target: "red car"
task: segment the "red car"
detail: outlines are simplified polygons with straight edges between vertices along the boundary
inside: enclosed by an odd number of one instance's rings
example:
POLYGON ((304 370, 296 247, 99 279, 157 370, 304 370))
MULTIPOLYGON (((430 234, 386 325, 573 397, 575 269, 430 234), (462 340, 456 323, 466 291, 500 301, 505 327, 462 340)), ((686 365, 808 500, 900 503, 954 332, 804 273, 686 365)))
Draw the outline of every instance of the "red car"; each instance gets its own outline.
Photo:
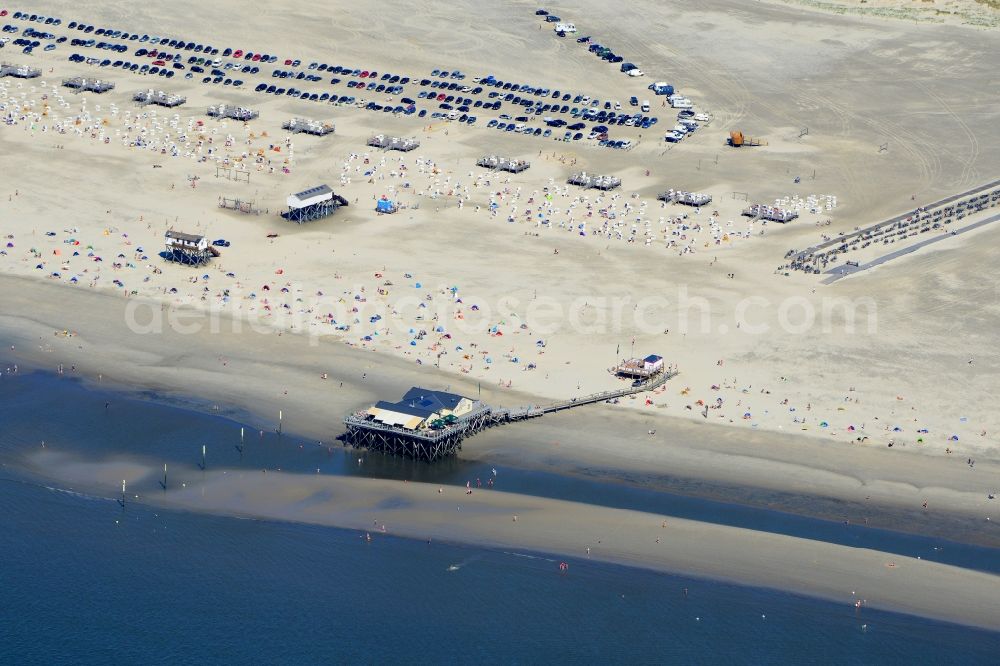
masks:
POLYGON ((8 15, 8 10, 4 9, 5 10, 0 10, 0 17, 4 17, 8 15))
POLYGON ((287 59, 284 61, 284 65, 287 66, 291 66, 293 61, 291 59, 287 59))
POLYGON ((163 60, 155 60, 154 62, 153 60, 153 65, 158 66, 165 66, 166 62, 163 60))
POLYGON ((261 55, 259 54, 254 54, 252 58, 252 61, 256 62, 260 61, 261 57, 261 55))
POLYGON ((234 58, 239 58, 243 56, 243 50, 239 49, 238 49, 232 53, 234 58))

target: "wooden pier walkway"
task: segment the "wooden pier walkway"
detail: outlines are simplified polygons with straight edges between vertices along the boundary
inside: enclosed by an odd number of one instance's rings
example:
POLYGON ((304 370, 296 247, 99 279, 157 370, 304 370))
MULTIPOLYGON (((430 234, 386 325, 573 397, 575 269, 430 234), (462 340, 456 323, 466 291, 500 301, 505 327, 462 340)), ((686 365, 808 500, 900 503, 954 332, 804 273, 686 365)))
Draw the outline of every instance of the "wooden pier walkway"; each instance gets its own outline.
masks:
POLYGON ((593 404, 653 390, 663 385, 670 379, 677 375, 678 371, 665 372, 658 374, 649 380, 626 388, 601 392, 545 405, 529 406, 514 408, 492 408, 491 414, 495 423, 505 423, 534 418, 588 404, 593 404))
POLYGON ((342 437, 343 441, 355 447, 427 461, 431 461, 453 454, 459 450, 464 439, 488 428, 533 418, 585 405, 608 401, 657 389, 679 373, 675 371, 663 371, 640 383, 635 383, 625 388, 601 392, 545 405, 532 405, 513 408, 499 408, 477 401, 470 412, 461 416, 454 422, 440 428, 412 430, 395 425, 388 425, 370 419, 364 411, 347 416, 344 420, 347 431, 342 437))

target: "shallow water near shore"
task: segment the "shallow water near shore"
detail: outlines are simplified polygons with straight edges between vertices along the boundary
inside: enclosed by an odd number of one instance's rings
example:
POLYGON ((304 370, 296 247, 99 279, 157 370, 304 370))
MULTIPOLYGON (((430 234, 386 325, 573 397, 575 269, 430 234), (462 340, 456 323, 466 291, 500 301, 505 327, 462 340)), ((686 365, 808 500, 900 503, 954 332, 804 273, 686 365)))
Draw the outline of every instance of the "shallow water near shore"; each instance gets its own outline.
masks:
POLYGON ((367 544, 354 531, 167 511, 132 503, 123 511, 115 501, 7 479, 0 481, 0 545, 6 557, 0 576, 6 600, 0 613, 6 631, 0 654, 6 663, 51 663, 72 657, 73 663, 107 663, 111 658, 150 663, 207 662, 437 662, 468 658, 496 662, 601 660, 772 663, 848 660, 852 663, 990 663, 1000 648, 1000 634, 867 609, 857 615, 852 607, 783 593, 667 575, 586 561, 569 560, 569 571, 560 575, 556 559, 535 553, 495 551, 379 536, 367 544))
MULTIPOLYGON (((992 548, 929 537, 819 519, 750 506, 664 492, 643 485, 599 480, 602 472, 594 469, 594 478, 560 475, 529 469, 501 467, 494 478, 492 465, 453 458, 428 464, 345 448, 332 438, 323 444, 288 433, 279 436, 273 428, 263 431, 229 418, 210 413, 211 406, 194 401, 186 404, 153 393, 129 394, 87 386, 71 376, 40 372, 5 377, 0 383, 0 402, 11 411, 0 440, 0 457, 39 450, 44 440, 47 450, 79 454, 93 460, 134 457, 156 466, 167 462, 171 485, 199 480, 203 444, 206 448, 206 467, 247 469, 279 469, 290 472, 389 478, 458 486, 482 484, 486 493, 491 476, 497 489, 508 492, 608 506, 787 535, 915 557, 1000 574, 1000 552, 992 548), (241 451, 240 428, 245 430, 241 451)), ((159 478, 129 487, 144 493, 159 491, 159 478)), ((107 488, 108 497, 117 494, 119 488, 107 488)))
MULTIPOLYGON (((903 615, 864 609, 774 591, 668 575, 583 560, 568 560, 569 571, 560 575, 557 559, 544 554, 493 550, 380 536, 367 544, 355 531, 180 512, 130 502, 123 511, 111 487, 103 497, 40 483, 17 470, 20 455, 46 441, 48 447, 100 458, 135 455, 166 460, 195 476, 202 443, 209 443, 208 465, 239 466, 239 425, 229 419, 100 390, 52 374, 34 373, 0 380, 0 401, 7 415, 0 446, 5 469, 0 476, 0 544, 7 564, 0 571, 6 601, 0 614, 7 633, 0 655, 13 663, 48 663, 71 656, 76 663, 105 663, 112 655, 143 662, 214 661, 439 661, 469 658, 496 661, 653 660, 778 662, 847 659, 859 662, 989 663, 1000 647, 1000 634, 903 615)), ((432 467, 386 460, 379 464, 359 453, 309 445, 294 436, 256 435, 246 440, 243 465, 340 474, 383 474, 457 483, 480 468, 457 461, 432 467)), ((729 511, 725 520, 749 526, 792 518, 771 512, 736 512, 736 507, 589 481, 504 468, 496 477, 504 489, 573 499, 698 515, 729 511)), ((938 559, 962 557, 989 570, 988 550, 948 543, 938 559)), ((930 547, 930 540, 914 540, 900 548, 930 547)), ((796 531, 824 521, 798 520, 796 531)))

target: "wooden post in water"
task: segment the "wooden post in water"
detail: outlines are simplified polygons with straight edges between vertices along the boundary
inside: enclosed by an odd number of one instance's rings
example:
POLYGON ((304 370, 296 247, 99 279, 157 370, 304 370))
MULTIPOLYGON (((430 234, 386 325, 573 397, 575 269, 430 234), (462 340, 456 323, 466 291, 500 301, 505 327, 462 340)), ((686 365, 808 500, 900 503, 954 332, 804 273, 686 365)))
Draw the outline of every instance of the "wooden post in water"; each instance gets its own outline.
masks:
POLYGON ((245 446, 245 428, 241 426, 241 438, 239 446, 237 447, 241 455, 241 460, 243 455, 245 446))
POLYGON ((279 409, 279 417, 278 434, 280 435, 282 431, 283 414, 281 409, 280 411, 279 409))
POLYGON ((163 470, 163 479, 161 483, 163 490, 166 491, 167 487, 167 465, 168 464, 164 463, 163 470))
POLYGON ((202 461, 200 466, 203 471, 206 469, 206 445, 203 444, 202 449, 202 461))
POLYGON ((124 511, 126 504, 126 495, 125 497, 126 489, 126 482, 123 478, 122 485, 122 491, 120 503, 124 511))

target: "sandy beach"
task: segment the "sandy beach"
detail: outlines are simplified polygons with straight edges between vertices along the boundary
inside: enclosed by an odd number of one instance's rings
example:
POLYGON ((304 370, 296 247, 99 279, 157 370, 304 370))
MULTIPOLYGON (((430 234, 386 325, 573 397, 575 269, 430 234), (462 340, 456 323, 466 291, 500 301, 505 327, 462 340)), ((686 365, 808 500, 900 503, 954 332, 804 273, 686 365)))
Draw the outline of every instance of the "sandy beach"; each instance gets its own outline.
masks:
MULTIPOLYGON (((702 63, 685 71, 707 77, 691 94, 719 112, 707 129, 668 152, 645 141, 627 154, 432 123, 422 127, 341 107, 322 110, 338 122, 332 137, 288 136, 279 125, 294 109, 264 101, 262 119, 251 124, 207 120, 202 109, 219 97, 191 82, 169 83, 190 99, 179 109, 134 108, 117 93, 73 95, 49 76, 24 82, 6 78, 9 120, 0 142, 37 166, 9 177, 0 205, 5 222, 1 270, 178 306, 223 312, 259 325, 337 339, 343 343, 548 398, 564 398, 615 386, 607 368, 631 354, 660 353, 683 375, 643 407, 672 416, 758 429, 916 448, 933 455, 995 452, 996 414, 975 401, 996 369, 988 340, 965 335, 962 349, 944 342, 956 334, 946 309, 974 301, 990 322, 997 315, 978 274, 967 278, 948 261, 973 256, 997 232, 989 225, 887 265, 873 274, 822 288, 811 277, 774 275, 784 252, 985 180, 995 165, 978 147, 995 131, 986 98, 966 97, 961 79, 976 80, 976 62, 963 59, 956 78, 913 93, 942 114, 962 104, 970 119, 956 121, 973 143, 961 150, 942 135, 952 120, 890 130, 889 95, 850 102, 861 90, 841 90, 840 102, 806 93, 801 81, 789 92, 811 132, 792 141, 785 125, 767 133, 768 147, 755 153, 721 150, 723 129, 780 123, 767 93, 745 99, 727 114, 710 85, 731 90, 735 71, 722 52, 715 73, 702 63), (353 204, 320 225, 292 226, 275 217, 287 194, 325 180, 353 204), (168 228, 225 238, 233 244, 205 271, 166 265, 156 256, 168 228), (794 224, 767 226, 741 217, 740 191, 755 200, 803 206, 794 224), (397 128, 423 141, 417 153, 375 153, 363 145, 370 132, 397 128), (582 191, 565 184, 566 175, 581 168, 620 175, 626 184, 617 192, 582 191), (523 175, 498 175, 473 166, 487 151, 508 152, 534 163, 523 175), (711 211, 659 203, 653 197, 670 186, 713 194, 711 211), (240 197, 267 213, 247 216, 217 209, 221 197, 240 197), (376 216, 373 200, 387 195, 405 207, 394 216, 376 216), (250 184, 216 177, 219 164, 247 171, 250 184), (70 174, 75 184, 52 197, 40 185, 70 174), (891 154, 876 150, 891 135, 891 154), (74 210, 71 224, 55 211, 74 210)), ((832 24, 851 26, 860 39, 874 40, 872 27, 830 16, 832 24)), ((885 66, 904 71, 918 62, 886 56, 885 66)), ((567 75, 592 64, 573 56, 567 75)), ((903 40, 910 26, 891 24, 903 40)), ((59 63, 71 74, 77 63, 59 63)))
MULTIPOLYGON (((997 461, 984 456, 972 467, 955 457, 914 455, 895 447, 870 447, 851 444, 812 446, 813 440, 791 433, 742 432, 716 424, 664 419, 661 415, 647 415, 622 405, 599 405, 485 432, 464 442, 461 456, 467 458, 592 477, 764 506, 886 528, 932 534, 994 546, 1000 541, 998 504, 988 498, 998 477, 997 461)), ((22 279, 3 277, 0 299, 4 312, 32 311, 31 316, 1 316, 4 340, 29 367, 57 368, 97 386, 148 389, 185 403, 193 396, 235 418, 248 418, 262 429, 274 430, 281 409, 287 430, 329 445, 342 446, 334 438, 343 431, 342 416, 385 395, 397 395, 412 385, 430 385, 473 394, 479 388, 467 379, 456 379, 441 371, 363 352, 328 341, 313 346, 305 336, 214 332, 206 325, 200 333, 184 334, 169 328, 159 335, 132 335, 123 321, 128 301, 99 293, 75 294, 59 285, 44 284, 29 290, 22 279), (61 334, 65 311, 74 310, 79 333, 70 337, 61 334)), ((482 399, 492 402, 531 403, 540 398, 483 385, 482 399)))
MULTIPOLYGON (((950 235, 999 212, 991 207, 925 233, 943 240, 835 283, 785 268, 790 254, 997 178, 1000 109, 992 85, 1000 51, 987 7, 955 6, 939 19, 889 1, 858 17, 818 3, 630 3, 626 8, 587 2, 573 11, 580 33, 617 47, 647 72, 634 80, 543 25, 528 4, 367 6, 319 21, 297 0, 240 22, 235 3, 133 6, 119 1, 87 9, 88 21, 281 54, 240 89, 177 76, 169 80, 66 60, 70 52, 103 53, 66 44, 27 56, 8 44, 0 56, 42 69, 40 78, 0 78, 0 346, 6 372, 57 371, 97 385, 198 401, 273 430, 280 409, 289 432, 337 447, 345 415, 418 386, 447 390, 500 406, 537 405, 628 385, 609 370, 625 358, 659 354, 680 374, 653 392, 490 430, 464 442, 460 457, 667 490, 996 547, 1000 545, 1000 411, 996 410, 1000 279, 990 271, 1000 223, 950 235), (621 103, 650 98, 656 126, 611 128, 634 147, 617 151, 587 139, 564 141, 486 128, 486 121, 520 109, 476 110, 476 126, 253 92, 276 68, 303 70, 315 59, 422 78, 438 67, 500 77, 621 103), (279 217, 288 196, 323 182, 349 202, 332 216, 300 226, 279 217), (678 144, 662 140, 677 112, 645 87, 668 80, 711 119, 678 144), (161 259, 167 229, 228 241, 204 268, 161 259), (188 97, 175 110, 132 104, 132 93, 152 87, 188 97), (576 188, 566 178, 579 171, 619 176, 623 187, 609 192, 576 188), (323 138, 289 133, 281 125, 294 116, 333 122, 337 131, 323 138), (59 84, 65 77, 97 75, 117 84, 110 93, 74 93, 59 84), (365 144, 376 133, 417 138, 421 146, 410 153, 382 152, 365 144), (751 202, 795 210, 799 218, 785 225, 741 215, 751 202), (244 104, 261 112, 251 123, 210 119, 208 105, 244 104), (530 169, 509 175, 475 166, 486 153, 528 160, 530 169), (656 200, 668 188, 710 194, 713 203, 700 208, 656 200), (724 141, 733 129, 764 140, 759 147, 730 149, 724 141), (257 215, 220 208, 227 198, 251 205, 257 215), (400 205, 393 215, 375 213, 381 197, 400 205), (392 31, 392 49, 374 37, 392 31)), ((494 492, 473 494, 380 480, 299 478, 270 472, 264 475, 211 474, 200 495, 176 490, 157 500, 178 508, 363 529, 378 520, 394 535, 530 549, 607 561, 775 587, 997 629, 996 576, 859 549, 679 520, 662 529, 655 515, 494 492), (408 506, 377 513, 373 508, 394 497, 408 506)), ((139 480, 156 466, 137 456, 115 468, 24 454, 37 473, 89 487, 125 472, 139 480)), ((69 18, 70 4, 44 1, 33 10, 69 18)), ((325 78, 304 90, 349 92, 325 78)), ((359 99, 395 104, 394 96, 363 91, 359 99)), ((884 251, 868 248, 853 256, 868 262, 884 251)))

